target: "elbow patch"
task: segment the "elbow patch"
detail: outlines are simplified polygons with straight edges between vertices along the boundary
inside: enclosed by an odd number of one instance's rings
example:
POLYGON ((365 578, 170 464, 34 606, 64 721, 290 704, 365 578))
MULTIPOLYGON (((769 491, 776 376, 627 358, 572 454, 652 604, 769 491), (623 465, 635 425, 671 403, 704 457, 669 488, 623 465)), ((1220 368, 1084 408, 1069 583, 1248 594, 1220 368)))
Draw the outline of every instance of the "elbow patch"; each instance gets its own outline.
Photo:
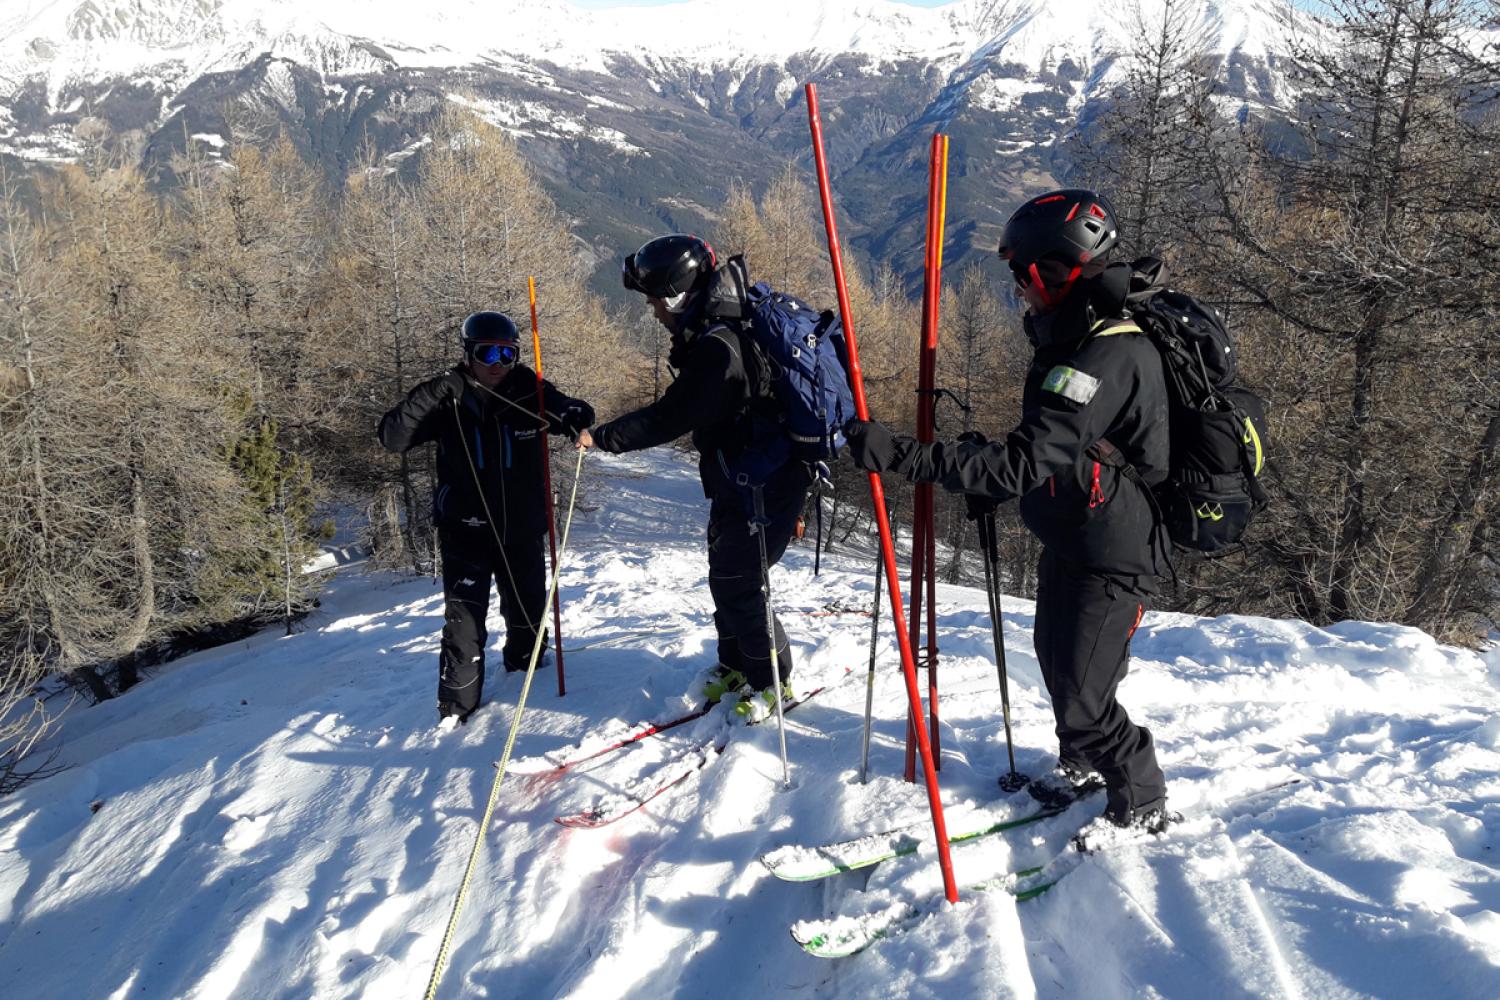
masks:
POLYGON ((1079 405, 1086 405, 1093 399, 1101 384, 1100 380, 1078 369, 1060 365, 1051 369, 1042 384, 1042 390, 1054 393, 1079 405))

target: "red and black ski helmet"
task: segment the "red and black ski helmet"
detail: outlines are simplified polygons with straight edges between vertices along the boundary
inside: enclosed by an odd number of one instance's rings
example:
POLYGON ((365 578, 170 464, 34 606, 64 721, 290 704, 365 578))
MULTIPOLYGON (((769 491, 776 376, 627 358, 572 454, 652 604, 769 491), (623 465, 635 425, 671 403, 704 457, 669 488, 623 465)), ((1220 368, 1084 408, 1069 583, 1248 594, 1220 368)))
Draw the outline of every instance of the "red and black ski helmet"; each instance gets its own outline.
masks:
POLYGON ((1075 268, 1104 257, 1119 242, 1118 225, 1113 207, 1103 195, 1088 189, 1063 189, 1044 194, 1030 200, 1017 209, 1006 224, 998 249, 1001 257, 1011 263, 1012 270, 1025 269, 1043 260, 1055 260, 1070 268, 1075 268))
POLYGON ((695 236, 684 234, 669 234, 650 240, 624 259, 622 273, 624 287, 653 298, 672 299, 700 289, 706 285, 716 266, 716 256, 707 242, 695 236))

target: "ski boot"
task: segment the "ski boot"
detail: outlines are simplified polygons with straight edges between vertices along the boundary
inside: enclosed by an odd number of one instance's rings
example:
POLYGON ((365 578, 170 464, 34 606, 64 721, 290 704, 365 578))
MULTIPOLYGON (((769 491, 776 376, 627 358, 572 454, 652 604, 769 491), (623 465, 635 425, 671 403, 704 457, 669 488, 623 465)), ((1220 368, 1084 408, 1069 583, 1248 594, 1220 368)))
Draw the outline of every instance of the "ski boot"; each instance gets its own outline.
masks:
POLYGON ((463 711, 457 704, 447 701, 439 701, 438 705, 439 721, 438 727, 440 731, 450 731, 458 726, 467 725, 472 711, 463 711))
POLYGON ((1033 779, 1027 785, 1027 791, 1036 800, 1050 809, 1063 810, 1079 799, 1105 787, 1104 779, 1095 771, 1060 761, 1051 772, 1033 779))
POLYGON ((1082 853, 1093 853, 1104 848, 1142 842, 1148 838, 1155 839, 1164 835, 1170 827, 1182 822, 1182 815, 1167 809, 1164 803, 1139 810, 1126 809, 1122 812, 1108 810, 1074 835, 1071 842, 1074 849, 1082 853))
MULTIPOLYGON (((769 686, 759 691, 750 690, 747 684, 734 708, 735 714, 752 722, 759 722, 775 712, 777 701, 774 688, 769 686)), ((787 704, 795 698, 790 682, 782 684, 782 703, 787 704)))
POLYGON ((748 681, 740 671, 720 664, 710 676, 703 690, 708 705, 716 704, 728 695, 737 693, 744 689, 748 689, 748 681))

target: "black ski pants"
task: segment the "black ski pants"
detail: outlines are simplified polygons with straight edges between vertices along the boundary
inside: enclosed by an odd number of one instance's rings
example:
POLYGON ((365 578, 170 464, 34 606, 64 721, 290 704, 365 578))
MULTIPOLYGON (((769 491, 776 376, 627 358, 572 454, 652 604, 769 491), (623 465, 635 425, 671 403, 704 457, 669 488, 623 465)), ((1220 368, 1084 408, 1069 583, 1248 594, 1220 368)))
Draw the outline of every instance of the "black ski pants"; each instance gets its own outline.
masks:
POLYGON ((1040 560, 1034 636, 1036 653, 1053 707, 1061 762, 1098 771, 1106 783, 1109 813, 1120 818, 1137 814, 1165 801, 1165 783, 1148 729, 1133 724, 1115 694, 1127 671, 1130 641, 1149 603, 1149 595, 1114 578, 1085 570, 1045 550, 1040 560))
MULTIPOLYGON (((710 591, 715 605, 714 620, 718 636, 719 663, 741 672, 756 690, 773 687, 765 596, 763 591, 760 541, 752 527, 749 501, 727 486, 711 500, 707 536, 710 591)), ((762 490, 766 523, 764 527, 767 569, 780 561, 793 535, 813 477, 803 463, 793 461, 773 475, 762 490)), ((773 616, 779 674, 784 684, 791 675, 794 663, 781 621, 773 616)))
POLYGON ((543 534, 500 545, 487 525, 479 528, 442 529, 439 536, 443 569, 445 604, 445 621, 441 641, 438 701, 450 703, 462 716, 471 713, 480 703, 485 671, 486 621, 492 578, 499 594, 501 612, 506 624, 503 657, 507 670, 526 670, 539 627, 545 629, 546 572, 543 534))

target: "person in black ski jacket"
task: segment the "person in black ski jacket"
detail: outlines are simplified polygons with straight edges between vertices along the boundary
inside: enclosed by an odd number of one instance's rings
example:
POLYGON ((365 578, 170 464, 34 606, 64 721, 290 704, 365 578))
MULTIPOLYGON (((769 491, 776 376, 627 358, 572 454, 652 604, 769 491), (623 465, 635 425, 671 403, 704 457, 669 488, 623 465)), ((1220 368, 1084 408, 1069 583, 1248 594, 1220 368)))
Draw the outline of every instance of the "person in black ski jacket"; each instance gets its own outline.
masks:
MULTIPOLYGON (((762 357, 735 320, 720 317, 739 314, 738 283, 725 277, 710 247, 697 237, 675 234, 656 238, 625 259, 622 277, 627 288, 645 295, 659 322, 672 334, 669 362, 679 373, 657 401, 586 432, 580 442, 617 454, 666 444, 689 432, 699 455, 700 479, 710 506, 707 534, 709 577, 718 642, 719 676, 709 685, 709 698, 743 686, 765 693, 774 688, 759 540, 755 535, 749 491, 735 485, 731 471, 753 438, 752 411, 771 404, 762 357)), ((767 568, 780 560, 792 537, 815 472, 806 462, 791 459, 772 470, 762 487, 767 568)), ((773 616, 778 670, 784 686, 794 665, 782 623, 773 616)))
POLYGON ((1118 825, 1141 825, 1157 833, 1172 817, 1165 809, 1165 783, 1149 731, 1133 723, 1115 697, 1126 671, 1131 639, 1170 565, 1166 537, 1148 489, 1167 478, 1169 457, 1168 396, 1160 353, 1125 312, 1130 266, 1103 262, 1119 238, 1110 202, 1092 191, 1071 188, 1033 198, 1009 219, 1000 245, 1028 309, 1023 325, 1035 352, 1025 381, 1021 421, 1002 441, 986 442, 978 435, 924 445, 873 422, 852 421, 846 431, 853 460, 866 470, 892 472, 967 494, 971 516, 981 516, 997 502, 1019 497, 1022 520, 1042 543, 1034 634, 1037 657, 1054 709, 1060 757, 1057 771, 1032 787, 1039 798, 1079 792, 1102 782, 1107 792, 1107 817, 1118 825))
POLYGON ((544 538, 547 526, 541 430, 545 427, 574 436, 594 421, 593 409, 542 379, 546 423, 537 414, 537 374, 521 363, 516 326, 503 313, 487 311, 469 315, 461 330, 465 360, 442 375, 419 384, 381 420, 377 434, 384 447, 397 454, 431 441, 437 443, 437 475, 433 507, 443 570, 446 617, 440 650, 438 704, 440 717, 456 716, 464 723, 480 703, 485 671, 486 619, 492 577, 496 584, 506 628, 503 661, 507 671, 526 670, 539 628, 545 632, 545 587, 544 538))

